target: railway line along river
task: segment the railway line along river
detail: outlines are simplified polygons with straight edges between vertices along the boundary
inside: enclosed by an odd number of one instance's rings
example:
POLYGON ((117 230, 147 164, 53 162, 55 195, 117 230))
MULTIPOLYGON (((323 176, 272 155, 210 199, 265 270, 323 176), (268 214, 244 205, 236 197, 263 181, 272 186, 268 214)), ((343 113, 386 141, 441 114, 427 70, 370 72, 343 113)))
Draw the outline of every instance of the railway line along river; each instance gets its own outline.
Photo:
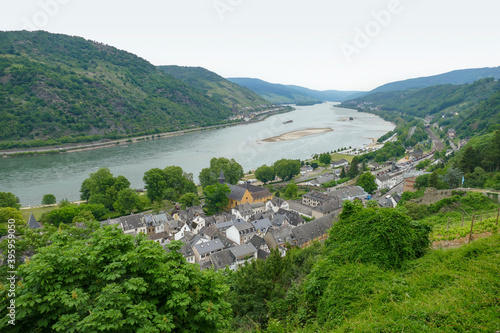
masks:
POLYGON ((198 132, 178 136, 118 145, 108 148, 52 155, 26 156, 0 159, 0 191, 13 193, 19 197, 23 206, 32 205, 39 205, 44 194, 50 193, 55 195, 58 201, 64 198, 78 201, 80 186, 90 173, 107 166, 115 176, 122 175, 129 179, 133 188, 142 188, 144 172, 152 168, 163 168, 170 165, 181 166, 185 172, 193 173, 195 183, 201 169, 207 167, 211 158, 216 157, 233 158, 243 166, 245 172, 265 164, 269 165, 282 158, 305 159, 316 153, 331 151, 344 147, 362 147, 393 129, 394 125, 374 115, 337 107, 332 102, 309 106, 302 106, 291 112, 272 116, 260 122, 225 128, 198 132), (283 121, 294 120, 284 125, 283 121))

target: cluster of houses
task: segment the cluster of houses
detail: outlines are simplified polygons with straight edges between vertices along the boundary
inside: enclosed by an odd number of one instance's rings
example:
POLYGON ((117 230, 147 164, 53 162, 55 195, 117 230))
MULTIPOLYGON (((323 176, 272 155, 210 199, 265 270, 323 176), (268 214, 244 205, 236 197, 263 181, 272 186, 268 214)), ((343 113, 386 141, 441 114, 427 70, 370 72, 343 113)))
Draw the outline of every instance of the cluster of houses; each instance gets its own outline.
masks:
POLYGON ((189 263, 198 263, 203 270, 212 267, 217 270, 227 267, 234 270, 247 262, 258 258, 264 259, 269 256, 271 249, 278 249, 284 256, 287 250, 287 244, 299 247, 306 247, 316 240, 322 240, 326 238, 328 229, 332 226, 334 214, 329 214, 307 223, 299 213, 291 210, 287 202, 279 198, 273 198, 264 202, 244 203, 231 208, 230 212, 226 212, 212 216, 206 216, 201 206, 191 207, 171 215, 165 213, 159 214, 134 214, 101 222, 104 225, 116 225, 127 234, 134 234, 142 233, 147 234, 150 239, 159 243, 165 247, 173 240, 178 240, 184 243, 180 251, 189 263))

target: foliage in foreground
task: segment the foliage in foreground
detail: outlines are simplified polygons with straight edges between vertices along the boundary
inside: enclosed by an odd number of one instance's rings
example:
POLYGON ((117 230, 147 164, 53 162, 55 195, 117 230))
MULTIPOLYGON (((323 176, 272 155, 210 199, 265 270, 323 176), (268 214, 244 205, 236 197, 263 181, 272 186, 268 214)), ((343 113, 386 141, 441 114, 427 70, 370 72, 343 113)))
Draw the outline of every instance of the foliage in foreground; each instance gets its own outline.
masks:
MULTIPOLYGON (((66 229, 50 235, 50 245, 38 249, 38 253, 18 268, 18 275, 23 279, 18 281, 16 293, 16 326, 7 324, 8 317, 4 316, 0 321, 0 329, 12 332, 92 332, 97 331, 118 332, 214 332, 225 326, 230 315, 230 307, 224 297, 228 289, 222 282, 222 276, 211 271, 201 272, 197 266, 188 263, 178 251, 181 245, 175 241, 167 253, 158 243, 149 241, 145 236, 124 235, 121 230, 110 227, 98 229, 84 237, 76 237, 66 229)), ((5 285, 0 285, 0 298, 7 300, 8 289, 5 285)), ((7 313, 8 302, 2 301, 0 307, 1 313, 7 313)))

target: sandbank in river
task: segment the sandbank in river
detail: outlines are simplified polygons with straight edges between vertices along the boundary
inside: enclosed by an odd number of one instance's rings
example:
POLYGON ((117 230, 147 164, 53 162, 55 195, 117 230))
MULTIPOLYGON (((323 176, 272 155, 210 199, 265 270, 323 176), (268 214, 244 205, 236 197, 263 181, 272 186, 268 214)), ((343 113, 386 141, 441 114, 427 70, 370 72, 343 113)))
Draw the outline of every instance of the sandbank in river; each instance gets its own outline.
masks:
POLYGON ((329 128, 310 128, 312 129, 307 129, 294 131, 282 134, 282 135, 277 136, 264 139, 261 141, 268 142, 277 142, 293 140, 301 138, 306 136, 319 134, 333 131, 333 129, 329 128))

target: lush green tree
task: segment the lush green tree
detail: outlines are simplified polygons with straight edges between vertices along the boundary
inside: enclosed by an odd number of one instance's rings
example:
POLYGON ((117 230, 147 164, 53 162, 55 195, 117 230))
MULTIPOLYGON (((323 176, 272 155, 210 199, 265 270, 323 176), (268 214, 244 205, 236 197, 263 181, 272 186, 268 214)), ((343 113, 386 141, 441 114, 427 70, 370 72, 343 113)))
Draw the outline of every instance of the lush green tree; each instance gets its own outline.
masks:
POLYGON ((45 194, 43 197, 41 204, 44 205, 48 205, 55 204, 56 202, 56 197, 52 194, 45 194))
MULTIPOLYGON (((12 332, 43 332, 48 331, 73 332, 216 332, 226 327, 230 316, 230 305, 226 302, 228 289, 221 275, 209 270, 203 272, 195 265, 189 264, 179 252, 181 242, 172 242, 167 253, 160 244, 148 240, 144 234, 136 237, 124 234, 117 228, 108 227, 94 230, 90 233, 85 229, 72 228, 53 233, 50 237, 50 245, 39 249, 29 262, 17 268, 18 274, 22 279, 16 290, 16 326, 9 325, 7 315, 0 318, 0 329, 12 332), (74 235, 75 232, 86 233, 85 237, 74 235)), ((0 302, 1 313, 8 313, 9 302, 0 302)), ((0 288, 0 297, 7 300, 8 288, 0 288)))
POLYGON ((424 255, 430 244, 429 234, 431 230, 429 226, 417 223, 399 209, 385 208, 363 208, 362 203, 353 203, 345 200, 343 211, 338 222, 334 223, 326 244, 332 258, 339 263, 352 262, 372 263, 380 267, 388 269, 399 268, 406 261, 415 259, 424 255))
POLYGON ((348 176, 352 179, 354 179, 359 173, 359 160, 357 156, 355 156, 351 162, 350 168, 349 169, 348 176))
POLYGON ((213 185, 209 185, 204 188, 205 202, 205 206, 209 214, 213 214, 221 212, 228 206, 229 201, 227 195, 232 192, 229 187, 225 184, 220 184, 218 183, 213 185))
POLYGON ((459 162, 459 168, 462 172, 467 173, 471 173, 474 171, 475 167, 479 166, 480 159, 479 158, 478 153, 475 148, 471 145, 467 145, 465 149, 459 162))
POLYGON ((297 196, 298 188, 298 187, 295 182, 291 181, 290 181, 285 190, 285 196, 288 198, 294 198, 297 196))
POLYGON ((277 176, 282 179, 285 180, 289 180, 296 176, 296 175, 300 174, 300 161, 298 160, 294 160, 283 159, 279 160, 274 163, 274 168, 277 176))
POLYGON ((167 189, 167 185, 164 173, 162 169, 157 168, 153 168, 145 172, 143 179, 147 193, 148 198, 152 201, 159 201, 163 199, 165 195, 165 190, 167 189))
POLYGON ((342 170, 340 176, 341 179, 348 177, 347 176, 346 172, 344 167, 342 167, 342 170))
POLYGON ((414 188, 418 190, 424 189, 428 187, 429 187, 429 180, 430 176, 429 174, 425 174, 417 177, 414 184, 414 188))
POLYGON ((378 187, 375 180, 376 179, 374 175, 369 172, 364 172, 358 179, 356 183, 356 185, 361 186, 367 193, 372 194, 376 191, 378 187))
POLYGON ((94 217, 99 220, 105 217, 109 211, 104 205, 100 204, 83 204, 78 206, 74 205, 66 205, 57 209, 52 210, 49 212, 42 215, 41 221, 45 223, 52 224, 56 226, 60 226, 62 224, 68 224, 72 223, 74 218, 79 215, 83 211, 87 211, 91 212, 94 217))
POLYGON ((114 209, 122 214, 130 213, 135 209, 142 210, 143 206, 140 196, 137 192, 129 188, 125 188, 118 192, 117 199, 113 205, 114 209))
POLYGON ((463 174, 460 170, 453 168, 449 168, 446 174, 442 177, 443 181, 447 183, 450 188, 456 188, 460 186, 462 182, 463 174))
POLYGON ((428 159, 425 159, 421 161, 416 165, 415 169, 420 170, 424 169, 430 165, 431 163, 432 162, 428 159))
POLYGON ((221 156, 220 158, 212 158, 210 162, 210 167, 202 169, 199 175, 200 184, 204 188, 209 185, 218 184, 221 170, 223 171, 226 183, 232 184, 236 184, 244 175, 242 166, 233 159, 230 160, 221 156))
POLYGON ((107 189, 112 186, 113 186, 116 180, 113 175, 108 168, 101 168, 93 174, 92 172, 89 176, 82 184, 80 192, 81 192, 81 200, 88 200, 92 194, 105 194, 107 189))
POLYGON ((19 198, 12 193, 10 192, 0 192, 0 207, 11 207, 17 209, 19 209, 21 205, 20 204, 19 198))
POLYGON ((274 167, 266 166, 268 165, 264 165, 260 167, 255 171, 255 175, 256 179, 257 179, 265 184, 270 181, 274 180, 276 175, 275 176, 275 172, 274 167))
POLYGON ((328 153, 322 153, 324 154, 320 154, 319 158, 319 162, 325 164, 325 165, 329 165, 331 163, 332 159, 331 155, 328 153))
POLYGON ((25 224, 21 211, 11 207, 3 207, 5 208, 0 208, 0 236, 7 234, 7 224, 10 219, 11 219, 15 220, 16 232, 20 231, 19 225, 20 226, 25 224))
POLYGON ((428 179, 428 186, 434 188, 438 189, 439 176, 436 170, 434 170, 431 174, 428 179))
POLYGON ((195 193, 185 193, 179 200, 180 205, 181 203, 181 208, 184 209, 185 209, 188 207, 196 206, 200 204, 200 201, 198 195, 195 193))
POLYGON ((173 188, 179 197, 180 196, 186 193, 196 193, 197 191, 195 184, 193 182, 192 174, 185 173, 181 167, 175 166, 169 166, 164 169, 165 180, 167 188, 173 188))
POLYGON ((312 161, 311 166, 313 169, 314 170, 318 168, 319 166, 317 162, 313 162, 312 161))

